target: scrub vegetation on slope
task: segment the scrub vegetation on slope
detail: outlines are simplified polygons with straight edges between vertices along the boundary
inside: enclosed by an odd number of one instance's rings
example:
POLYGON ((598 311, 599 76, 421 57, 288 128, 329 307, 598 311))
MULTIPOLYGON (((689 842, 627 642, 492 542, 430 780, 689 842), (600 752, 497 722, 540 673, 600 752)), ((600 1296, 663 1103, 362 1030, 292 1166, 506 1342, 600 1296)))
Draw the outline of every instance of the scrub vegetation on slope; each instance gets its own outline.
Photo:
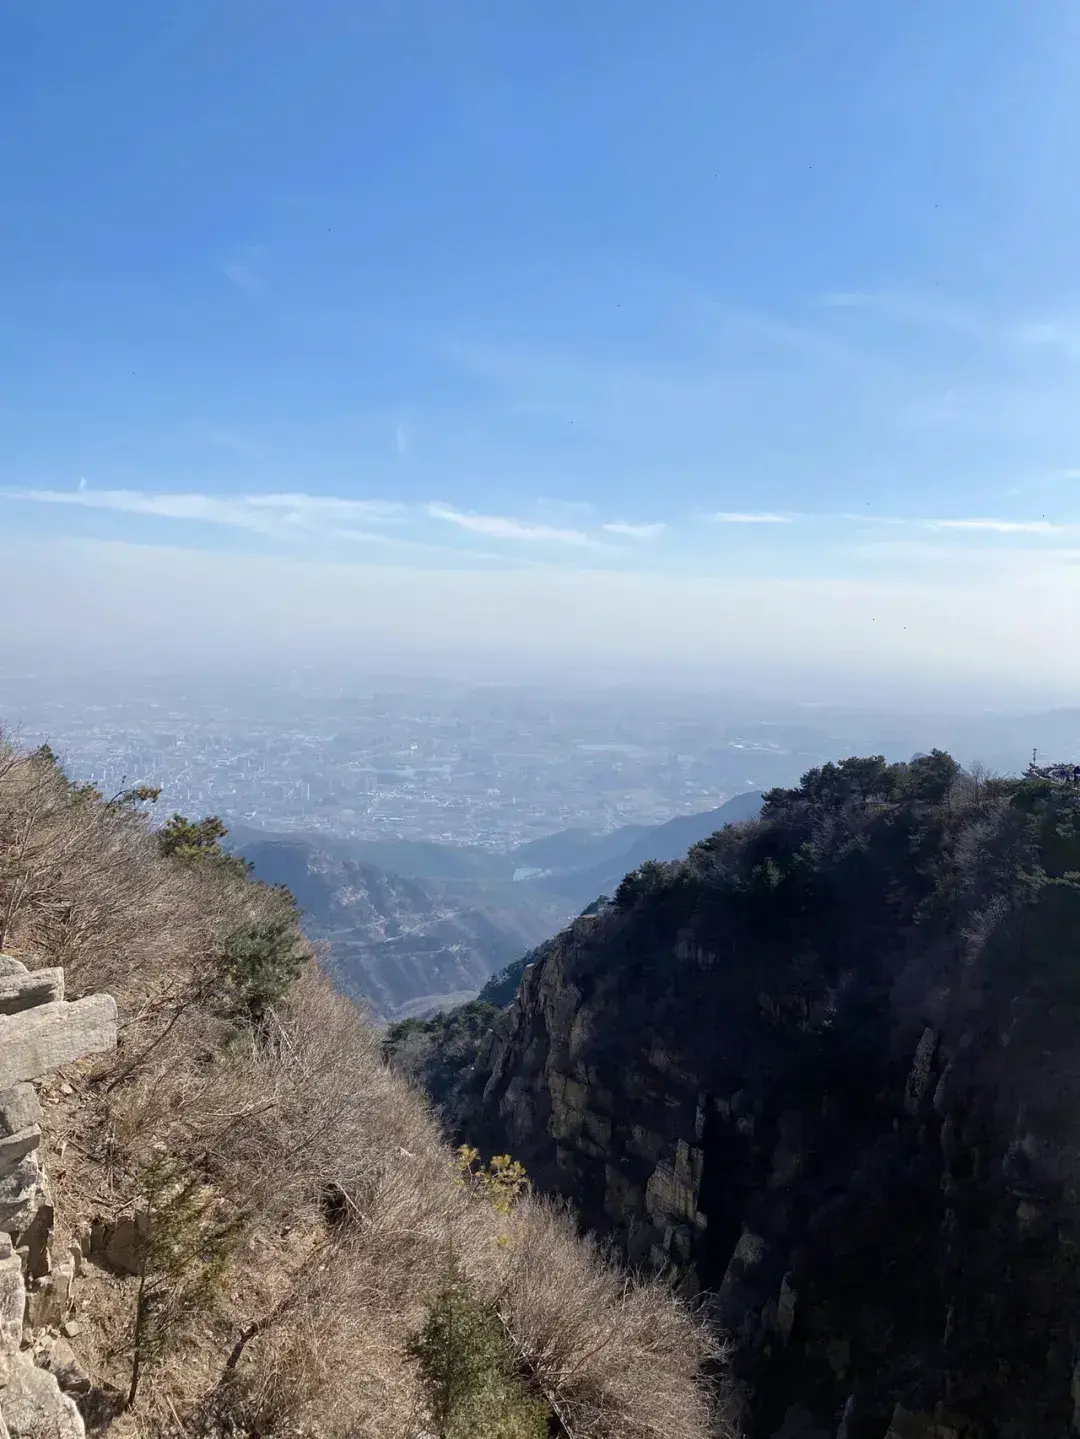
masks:
POLYGON ((220 827, 176 820, 156 832, 150 821, 152 791, 133 791, 110 799, 68 781, 48 750, 26 754, 7 744, 0 749, 0 946, 30 965, 64 965, 70 994, 109 991, 120 1006, 120 1044, 116 1054, 71 1068, 47 1095, 45 1156, 55 1198, 57 1245, 76 1235, 121 1233, 125 1218, 136 1241, 127 1265, 97 1258, 79 1280, 75 1349, 93 1384, 81 1401, 89 1426, 126 1435, 225 1433, 401 1439, 439 1427, 447 1436, 464 1431, 439 1408, 429 1361, 432 1317, 465 1300, 504 1336, 495 1367, 469 1399, 472 1435, 517 1436, 519 1416, 542 1414, 549 1433, 590 1439, 696 1439, 715 1432, 716 1345, 704 1326, 660 1284, 633 1282, 594 1246, 580 1239, 570 1213, 516 1185, 511 1194, 445 1145, 423 1100, 385 1066, 375 1028, 323 976, 287 893, 255 882, 220 846, 220 827))

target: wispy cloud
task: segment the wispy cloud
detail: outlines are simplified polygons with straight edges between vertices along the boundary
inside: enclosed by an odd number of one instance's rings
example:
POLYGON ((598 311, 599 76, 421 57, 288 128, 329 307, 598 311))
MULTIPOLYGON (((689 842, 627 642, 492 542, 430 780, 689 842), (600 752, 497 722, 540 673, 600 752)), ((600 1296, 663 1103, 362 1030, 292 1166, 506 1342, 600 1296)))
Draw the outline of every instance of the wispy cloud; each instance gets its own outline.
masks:
POLYGON ((1080 525, 1064 522, 1049 521, 1044 517, 1036 519, 1019 519, 999 517, 913 517, 891 516, 867 513, 844 513, 836 517, 841 520, 862 525, 872 525, 918 529, 933 531, 964 532, 1028 535, 1061 535, 1080 532, 1080 525))
POLYGON ((746 341, 791 355, 815 365, 834 367, 867 366, 870 357, 855 351, 835 336, 819 328, 808 327, 767 313, 731 309, 727 306, 713 304, 713 312, 729 336, 738 341, 746 341))
POLYGON ((821 296, 818 303, 829 309, 866 312, 900 324, 913 325, 928 329, 945 330, 971 334, 987 333, 988 329, 977 316, 962 308, 937 299, 889 292, 859 291, 840 291, 821 296))
POLYGON ((244 502, 258 509, 268 509, 336 519, 364 519, 368 521, 385 521, 398 519, 406 514, 407 506, 398 501, 382 499, 355 499, 308 495, 304 493, 275 493, 242 496, 244 502))
POLYGON ((175 493, 122 490, 93 490, 82 484, 78 490, 8 489, 0 492, 0 498, 50 505, 65 505, 166 519, 228 526, 266 535, 280 535, 305 531, 382 544, 395 542, 390 535, 355 528, 356 523, 380 523, 397 518, 405 507, 387 500, 353 500, 297 494, 264 494, 221 496, 193 492, 175 493))
POLYGON ((428 549, 443 548, 401 536, 400 527, 429 524, 432 520, 453 525, 460 532, 511 542, 549 543, 603 549, 602 542, 581 530, 518 518, 464 511, 444 503, 408 504, 381 498, 350 499, 297 492, 214 495, 205 493, 91 489, 82 482, 77 490, 14 488, 0 490, 0 500, 98 510, 231 527, 277 538, 308 536, 428 549))
POLYGON ((244 436, 231 431, 213 430, 207 435, 207 439, 211 444, 229 450, 233 453, 248 458, 258 458, 261 454, 259 447, 244 436))
POLYGON ((785 524, 793 522, 798 516, 792 513, 727 511, 713 513, 709 518, 716 522, 728 524, 785 524))
MULTIPOLYGON (((215 493, 92 488, 82 479, 77 488, 63 490, 25 487, 0 490, 1 501, 152 517, 164 522, 225 527, 308 549, 313 545, 356 544, 481 557, 477 536, 505 547, 498 556, 484 552, 483 558, 518 564, 551 562, 550 549, 575 550, 623 564, 648 553, 656 564, 671 559, 671 546, 646 551, 637 547, 668 533, 674 546, 693 545, 693 522, 608 520, 592 515, 579 521, 532 512, 515 516, 464 509, 443 501, 405 503, 387 498, 352 498, 295 492, 215 493)), ((1080 520, 990 516, 922 516, 754 511, 720 511, 707 517, 719 525, 773 528, 807 523, 822 540, 841 544, 840 535, 850 526, 870 545, 885 546, 888 536, 922 536, 922 544, 944 549, 947 538, 969 550, 980 548, 989 556, 1009 551, 1046 552, 1048 539, 1071 541, 1080 535, 1080 520)))
POLYGON ((249 297, 255 299, 260 298, 265 294, 266 286, 262 264, 266 254, 265 248, 257 245, 246 246, 220 265, 221 271, 234 286, 249 297))
POLYGON ((602 527, 606 532, 635 539, 646 539, 655 537, 667 530, 668 526, 665 522, 637 523, 621 521, 604 523, 602 527))
POLYGON ((395 428, 395 441, 396 451, 399 456, 404 455, 410 447, 411 440, 408 433, 402 424, 398 423, 395 428))
POLYGON ((1080 323, 1075 316, 1060 316, 1026 323, 1018 328, 1015 338, 1021 349, 1050 351, 1070 361, 1080 360, 1080 323))
POLYGON ((225 264, 222 268, 225 275, 236 287, 251 297, 258 298, 262 296, 264 292, 263 282, 250 266, 238 261, 234 261, 225 264))
POLYGON ((820 303, 829 308, 851 309, 870 308, 878 308, 883 297, 865 292, 832 292, 820 297, 820 303))
POLYGON ((552 523, 559 527, 578 528, 595 526, 598 518, 598 511, 595 503, 581 498, 568 499, 539 495, 533 502, 531 509, 547 523, 552 523))
POLYGON ((1042 473, 1030 475, 1019 482, 1007 488, 1004 493, 1013 498, 1036 493, 1058 490, 1071 487, 1080 477, 1080 468, 1057 468, 1042 473))
POLYGON ((451 523, 467 531, 495 538, 531 542, 550 542, 580 546, 595 546, 598 542, 581 530, 561 528, 542 523, 535 523, 515 518, 460 511, 447 504, 431 503, 425 508, 430 517, 451 523))
POLYGON ((937 530, 981 531, 986 532, 1028 534, 1062 534, 1071 532, 1075 526, 1051 522, 1044 519, 1032 520, 1017 520, 994 518, 961 518, 957 519, 941 519, 922 521, 926 528, 937 530))
POLYGON ((900 525, 919 523, 919 521, 892 516, 887 516, 868 512, 842 512, 836 517, 845 522, 863 524, 900 525))
POLYGON ((76 491, 10 488, 3 491, 4 499, 51 505, 64 505, 181 520, 191 520, 238 525, 247 528, 262 528, 256 512, 247 507, 244 499, 218 497, 195 493, 156 493, 126 490, 96 490, 88 488, 83 480, 76 491))

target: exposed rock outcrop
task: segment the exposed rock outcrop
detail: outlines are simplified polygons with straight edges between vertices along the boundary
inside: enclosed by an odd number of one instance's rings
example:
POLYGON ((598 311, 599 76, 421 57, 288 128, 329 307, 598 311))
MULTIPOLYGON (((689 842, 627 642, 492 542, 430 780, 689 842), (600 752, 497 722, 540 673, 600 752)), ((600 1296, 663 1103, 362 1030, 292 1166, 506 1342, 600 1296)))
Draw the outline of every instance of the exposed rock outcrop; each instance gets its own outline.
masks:
POLYGON ((0 1439, 83 1439, 84 1425, 70 1392, 82 1392, 84 1378, 68 1345, 55 1334, 43 1347, 39 1332, 58 1329, 69 1310, 77 1270, 73 1254, 54 1262, 50 1250, 52 1209, 47 1180, 38 1158, 41 1113, 32 1082, 59 1066, 116 1047, 116 1006, 110 996, 98 995, 69 1004, 64 1001, 62 969, 29 970, 19 961, 0 955, 0 1439))
POLYGON ((11 1439, 83 1439, 85 1428, 80 1413, 73 1399, 61 1391, 56 1377, 45 1369, 37 1367, 30 1359, 22 1359, 11 1366, 6 1384, 0 1392, 3 1407, 0 1416, 11 1439))

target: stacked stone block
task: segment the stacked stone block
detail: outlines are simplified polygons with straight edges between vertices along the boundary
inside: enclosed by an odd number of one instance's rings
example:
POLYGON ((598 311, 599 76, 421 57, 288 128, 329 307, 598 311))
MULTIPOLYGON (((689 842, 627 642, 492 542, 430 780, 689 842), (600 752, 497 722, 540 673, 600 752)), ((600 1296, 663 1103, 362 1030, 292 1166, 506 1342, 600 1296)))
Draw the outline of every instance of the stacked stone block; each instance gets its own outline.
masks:
POLYGON ((66 1003, 62 968, 29 969, 18 960, 0 954, 0 1439, 81 1439, 84 1424, 73 1401, 61 1391, 55 1375, 36 1365, 30 1345, 35 1327, 60 1321, 75 1275, 70 1257, 53 1265, 50 1247, 53 1213, 47 1178, 40 1162, 41 1116, 33 1082, 65 1064, 114 1049, 117 1041, 116 1005, 111 996, 97 995, 66 1003))

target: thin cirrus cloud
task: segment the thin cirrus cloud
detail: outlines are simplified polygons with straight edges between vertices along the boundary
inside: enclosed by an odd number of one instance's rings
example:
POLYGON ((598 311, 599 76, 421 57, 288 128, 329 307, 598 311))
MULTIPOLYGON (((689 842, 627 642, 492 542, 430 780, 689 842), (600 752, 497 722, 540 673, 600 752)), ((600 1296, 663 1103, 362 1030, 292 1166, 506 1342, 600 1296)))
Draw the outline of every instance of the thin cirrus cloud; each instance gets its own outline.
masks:
POLYGON ((821 297, 819 303, 827 309, 836 310, 859 311, 902 325, 915 326, 933 330, 947 330, 971 334, 982 334, 987 328, 978 317, 959 307, 921 296, 886 292, 846 291, 827 294, 821 297))
POLYGON ((491 538, 530 542, 550 542, 580 546, 596 546, 598 542, 579 529, 562 528, 542 523, 536 523, 515 518, 462 511, 444 503, 429 503, 425 509, 429 517, 450 523, 464 530, 491 538))
POLYGON ((1072 314, 1026 322, 1015 331, 1015 341, 1022 350, 1051 352, 1067 362, 1074 362, 1080 359, 1080 320, 1072 314))
POLYGON ((406 506, 400 502, 381 499, 368 499, 360 500, 330 497, 311 496, 303 493, 267 493, 267 494, 243 496, 243 501, 257 509, 266 509, 294 514, 307 514, 329 519, 333 518, 350 520, 360 518, 370 521, 397 521, 406 514, 406 506))
POLYGON ((251 298, 261 298, 265 289, 263 281, 251 265, 239 260, 235 260, 225 263, 222 267, 223 274, 238 289, 251 298))
POLYGON ((886 516, 867 513, 863 514, 842 514, 840 519, 859 524, 914 528, 930 531, 961 533, 1016 535, 1063 535, 1075 532, 1078 528, 1075 524, 1054 522, 1046 519, 1018 519, 998 517, 978 517, 938 518, 886 516))
POLYGON ((262 452, 256 444, 244 436, 231 431, 213 430, 208 433, 206 438, 209 443, 215 446, 226 449, 239 456, 246 458, 259 458, 262 452))
POLYGON ((4 499, 49 505, 63 505, 172 520, 221 525, 267 535, 282 535, 304 531, 378 543, 393 543, 391 536, 353 527, 358 523, 387 523, 398 519, 405 507, 388 500, 351 500, 310 496, 303 493, 221 496, 192 492, 152 492, 128 490, 93 490, 82 484, 77 490, 7 489, 0 493, 4 499))
POLYGON ((869 512, 863 513, 844 512, 832 517, 825 515, 810 516, 805 515, 761 516, 716 515, 712 517, 730 522, 768 522, 799 519, 834 520, 863 526, 884 526, 935 531, 1027 535, 1064 535, 1076 532, 1080 526, 1041 519, 1019 519, 992 517, 966 517, 948 518, 910 517, 883 515, 869 512))
MULTIPOLYGON (((82 481, 76 490, 13 488, 0 490, 0 500, 73 507, 163 519, 225 526, 282 539, 303 534, 327 539, 359 540, 382 545, 417 545, 400 535, 400 527, 433 521, 452 526, 460 533, 516 543, 553 544, 603 549, 603 543, 580 529, 512 517, 462 510, 445 503, 407 504, 384 499, 351 499, 292 493, 216 495, 194 492, 161 492, 113 489, 91 490, 82 481)), ((655 527, 613 527, 613 533, 636 537, 655 527)))
POLYGON ((263 263, 266 257, 266 249, 260 245, 250 245, 238 251, 221 264, 220 268, 225 277, 239 290, 250 298, 259 300, 265 294, 266 286, 263 271, 263 263))
MULTIPOLYGON (((669 532, 675 542, 688 533, 678 523, 598 519, 579 524, 480 512, 437 501, 404 503, 380 498, 354 499, 294 492, 218 494, 89 488, 84 481, 74 490, 11 488, 0 490, 0 500, 156 518, 160 520, 227 527, 279 541, 342 542, 495 559, 500 556, 480 552, 472 541, 479 537, 506 547, 501 554, 535 555, 549 548, 626 557, 640 545, 669 532)), ((889 516, 871 514, 814 514, 747 510, 718 512, 708 517, 719 524, 768 530, 799 524, 855 526, 865 534, 883 526, 887 534, 922 532, 927 544, 944 545, 947 536, 969 548, 980 547, 988 555, 1002 550, 991 542, 996 536, 1043 550, 1048 539, 1080 535, 1080 524, 1042 518, 889 516)))
POLYGON ((1074 530, 1074 526, 1051 522, 1044 519, 1034 520, 1016 520, 993 518, 962 518, 933 520, 923 522, 927 528, 941 530, 976 531, 1009 534, 1063 534, 1074 530))
POLYGON ((633 539, 647 539, 655 537, 666 531, 669 527, 665 522, 637 523, 621 521, 604 523, 602 527, 605 532, 633 539))
POLYGON ((785 524, 793 522, 799 516, 789 513, 730 511, 715 512, 709 517, 716 522, 728 524, 785 524))

